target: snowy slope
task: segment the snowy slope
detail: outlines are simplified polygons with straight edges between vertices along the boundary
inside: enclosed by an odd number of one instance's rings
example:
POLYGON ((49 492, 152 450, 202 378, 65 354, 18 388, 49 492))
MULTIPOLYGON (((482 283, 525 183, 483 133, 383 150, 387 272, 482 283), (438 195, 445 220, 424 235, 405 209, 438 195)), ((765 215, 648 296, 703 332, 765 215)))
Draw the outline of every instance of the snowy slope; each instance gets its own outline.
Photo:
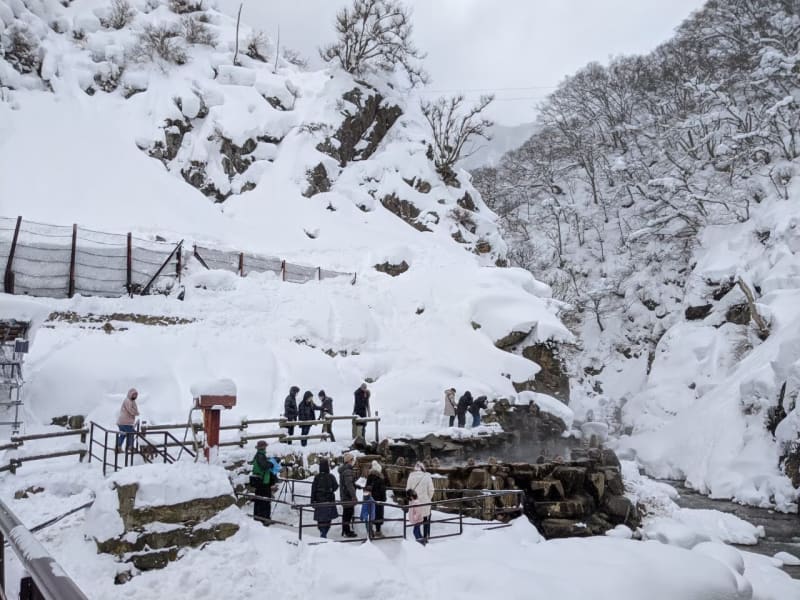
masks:
MULTIPOLYGON (((447 386, 500 396, 513 394, 512 382, 531 379, 538 365, 495 348, 493 343, 513 330, 535 328, 541 339, 570 339, 571 335, 557 319, 548 289, 523 270, 494 268, 506 251, 494 218, 462 171, 460 189, 443 185, 425 154, 427 135, 415 102, 407 98, 400 81, 357 82, 339 71, 304 72, 280 56, 274 69, 274 46, 262 39, 258 47, 268 62, 240 53, 241 67, 233 67, 234 21, 212 9, 195 13, 216 36, 216 46, 185 44, 188 59, 182 66, 163 60, 134 61, 139 31, 166 23, 178 29, 182 19, 163 2, 135 2, 131 21, 119 30, 106 26, 109 5, 99 0, 80 0, 67 5, 45 0, 36 3, 2 2, 0 16, 8 29, 22 26, 39 45, 40 70, 22 75, 0 58, 3 98, 0 111, 0 214, 38 221, 177 239, 275 255, 297 262, 359 274, 355 287, 344 281, 316 282, 300 286, 276 281, 265 275, 210 277, 191 263, 185 303, 169 298, 32 300, 50 310, 100 314, 133 313, 182 317, 192 323, 166 327, 124 323, 113 334, 65 322, 41 331, 27 361, 27 407, 34 421, 48 422, 55 414, 80 413, 112 424, 120 397, 132 385, 139 386, 143 416, 151 421, 185 418, 194 381, 231 376, 240 390, 238 414, 277 416, 289 385, 327 392, 337 400, 337 413, 348 412, 352 392, 365 377, 373 381, 373 407, 403 423, 438 422, 441 391, 447 386), (371 135, 380 122, 377 118, 354 147, 355 159, 336 160, 342 121, 366 113, 359 104, 379 94, 382 107, 400 107, 402 114, 375 144, 371 135), (331 189, 309 195, 309 171, 323 165, 331 189), (374 264, 405 262, 411 267, 395 279, 374 269, 374 264), (469 193, 474 211, 457 204, 469 193), (118 75, 105 92, 108 71, 118 75)), ((243 26, 242 41, 252 34, 243 26)))

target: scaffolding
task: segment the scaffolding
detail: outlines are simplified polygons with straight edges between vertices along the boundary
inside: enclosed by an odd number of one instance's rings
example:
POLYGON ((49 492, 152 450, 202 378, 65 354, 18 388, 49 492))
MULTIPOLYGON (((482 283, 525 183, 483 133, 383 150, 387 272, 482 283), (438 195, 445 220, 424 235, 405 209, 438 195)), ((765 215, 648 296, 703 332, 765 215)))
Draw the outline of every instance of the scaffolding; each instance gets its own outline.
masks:
POLYGON ((0 426, 10 426, 12 435, 19 434, 21 427, 20 409, 22 405, 21 391, 24 384, 22 369, 24 355, 29 349, 28 333, 30 328, 30 321, 0 320, 0 426))

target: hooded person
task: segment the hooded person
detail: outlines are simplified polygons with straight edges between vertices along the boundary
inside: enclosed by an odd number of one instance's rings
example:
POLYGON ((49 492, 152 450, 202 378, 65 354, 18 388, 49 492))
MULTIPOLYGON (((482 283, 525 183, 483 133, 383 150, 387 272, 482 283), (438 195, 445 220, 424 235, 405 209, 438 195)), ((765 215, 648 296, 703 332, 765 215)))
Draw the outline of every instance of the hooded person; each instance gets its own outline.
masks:
MULTIPOLYGON (((300 389, 296 386, 291 386, 289 393, 285 399, 284 404, 284 416, 287 422, 297 421, 298 417, 298 410, 296 396, 300 389)), ((288 436, 293 436, 294 432, 294 426, 287 426, 288 436)), ((291 444, 291 440, 287 443, 291 444)))
POLYGON ((458 427, 463 428, 466 424, 466 415, 473 402, 472 394, 468 391, 464 391, 466 392, 459 398, 456 409, 456 413, 458 420, 458 427))
POLYGON ((373 460, 370 466, 370 470, 366 482, 366 486, 370 487, 373 498, 375 502, 374 529, 374 537, 383 537, 381 529, 383 523, 385 506, 382 504, 387 501, 387 491, 386 480, 382 472, 382 467, 378 461, 373 460))
MULTIPOLYGON (((370 392, 366 383, 362 383, 354 393, 354 400, 353 415, 363 418, 369 417, 371 414, 370 399, 370 392)), ((366 438, 366 423, 359 426, 354 426, 354 437, 356 436, 359 428, 361 437, 366 438)))
MULTIPOLYGON (((313 393, 310 391, 306 391, 301 402, 299 404, 297 413, 300 421, 311 421, 315 420, 315 414, 316 406, 313 400, 313 393)), ((300 425, 301 435, 305 436, 309 434, 311 427, 310 425, 300 425)), ((301 442, 301 446, 306 446, 308 441, 304 438, 301 442)))
POLYGON ((343 459, 343 464, 338 468, 339 478, 339 487, 340 499, 343 503, 342 518, 342 535, 346 537, 358 537, 352 528, 352 522, 355 510, 354 508, 357 501, 355 482, 355 475, 353 467, 354 457, 351 453, 345 453, 343 459))
POLYGON ((123 440, 126 444, 126 450, 130 450, 133 442, 133 436, 131 435, 135 430, 134 426, 139 413, 137 402, 138 392, 135 388, 131 388, 127 394, 121 405, 117 423, 120 433, 117 437, 116 444, 116 450, 121 451, 123 440))
POLYGON ((314 477, 311 489, 311 504, 314 505, 314 517, 322 538, 326 538, 332 521, 339 517, 337 506, 334 504, 336 500, 335 493, 338 488, 338 484, 335 478, 330 472, 330 467, 327 459, 321 458, 319 462, 319 473, 314 477))
POLYGON ((428 504, 432 502, 435 489, 431 475, 426 470, 425 465, 421 462, 417 462, 413 471, 409 474, 406 486, 407 489, 413 490, 416 494, 419 501, 421 513, 423 517, 423 536, 426 541, 430 537, 430 528, 431 506, 428 504))

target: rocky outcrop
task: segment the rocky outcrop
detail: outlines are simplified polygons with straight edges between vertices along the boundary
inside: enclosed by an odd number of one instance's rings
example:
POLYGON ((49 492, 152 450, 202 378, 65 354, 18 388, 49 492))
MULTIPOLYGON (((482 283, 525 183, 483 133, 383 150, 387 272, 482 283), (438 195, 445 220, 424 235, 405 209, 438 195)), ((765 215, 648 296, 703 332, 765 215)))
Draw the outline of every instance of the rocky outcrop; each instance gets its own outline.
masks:
POLYGON ((374 268, 378 271, 389 275, 395 277, 400 275, 408 270, 410 265, 404 260, 398 264, 392 264, 387 261, 383 263, 374 265, 374 268))
POLYGON ((426 232, 431 231, 425 224, 417 220, 420 215, 420 211, 412 202, 399 198, 395 193, 385 195, 381 200, 381 204, 388 210, 419 231, 426 232))
POLYGON ((522 350, 522 356, 537 364, 541 369, 535 376, 533 380, 522 382, 514 382, 513 384, 517 392, 524 391, 533 391, 550 395, 568 404, 570 391, 569 382, 569 377, 564 363, 559 355, 558 347, 553 342, 542 342, 527 347, 522 350))
MULTIPOLYGON (((481 490, 519 490, 524 492, 521 508, 514 493, 480 500, 441 506, 436 509, 456 513, 462 510, 466 516, 490 520, 507 520, 522 513, 533 523, 546 538, 601 535, 620 523, 636 529, 641 522, 641 511, 625 495, 618 461, 613 452, 594 449, 586 451, 576 451, 572 460, 531 463, 519 462, 501 462, 491 459, 487 462, 445 467, 432 465, 428 470, 434 475, 435 494, 433 501, 478 496, 481 490)), ((412 467, 402 464, 387 465, 384 470, 391 487, 402 491, 412 467)), ((402 501, 403 493, 397 490, 394 498, 402 501)))
POLYGON ((701 320, 708 316, 713 308, 713 304, 703 304, 705 305, 692 306, 686 307, 684 316, 687 321, 696 320, 701 320))
POLYGON ((375 152, 388 131, 403 113, 399 106, 384 104, 384 98, 377 92, 367 93, 360 87, 356 87, 343 95, 342 99, 355 109, 344 108, 342 112, 344 119, 336 132, 317 146, 318 150, 339 161, 341 168, 353 161, 365 160, 375 152))
POLYGON ((322 163, 318 163, 315 167, 306 173, 306 177, 309 185, 303 193, 304 196, 309 198, 317 194, 327 192, 331 190, 331 183, 326 168, 322 163))
MULTIPOLYGON (((115 555, 120 561, 129 562, 137 569, 142 571, 161 568, 178 558, 182 548, 199 547, 209 542, 228 539, 238 531, 237 516, 234 506, 235 498, 232 492, 214 496, 202 497, 202 490, 197 490, 198 497, 172 504, 154 504, 150 502, 137 504, 137 495, 140 491, 140 483, 115 484, 114 489, 108 493, 117 495, 113 512, 119 515, 122 531, 112 537, 94 535, 98 552, 115 555)), ((94 518, 100 520, 109 520, 108 506, 94 518)), ((110 522, 118 521, 113 516, 110 522)))

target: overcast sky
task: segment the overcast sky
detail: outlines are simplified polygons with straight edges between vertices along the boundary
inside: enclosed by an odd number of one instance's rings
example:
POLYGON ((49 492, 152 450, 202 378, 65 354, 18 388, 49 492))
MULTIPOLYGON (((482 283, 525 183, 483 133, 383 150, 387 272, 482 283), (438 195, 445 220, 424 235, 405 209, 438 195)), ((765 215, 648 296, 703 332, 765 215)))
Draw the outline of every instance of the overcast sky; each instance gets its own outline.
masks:
MULTIPOLYGON (((647 52, 669 38, 677 25, 703 4, 703 0, 408 0, 407 4, 413 7, 416 45, 427 53, 425 66, 432 79, 427 93, 464 91, 468 96, 476 96, 485 91, 497 94, 491 117, 504 125, 532 121, 535 114, 534 106, 565 76, 592 60, 604 62, 613 55, 647 52)), ((333 40, 333 21, 336 10, 350 2, 344 0, 244 0, 243 21, 268 33, 273 40, 279 24, 282 44, 299 51, 316 67, 319 63, 316 47, 333 40)), ((239 0, 218 0, 229 13, 238 8, 239 0)))

